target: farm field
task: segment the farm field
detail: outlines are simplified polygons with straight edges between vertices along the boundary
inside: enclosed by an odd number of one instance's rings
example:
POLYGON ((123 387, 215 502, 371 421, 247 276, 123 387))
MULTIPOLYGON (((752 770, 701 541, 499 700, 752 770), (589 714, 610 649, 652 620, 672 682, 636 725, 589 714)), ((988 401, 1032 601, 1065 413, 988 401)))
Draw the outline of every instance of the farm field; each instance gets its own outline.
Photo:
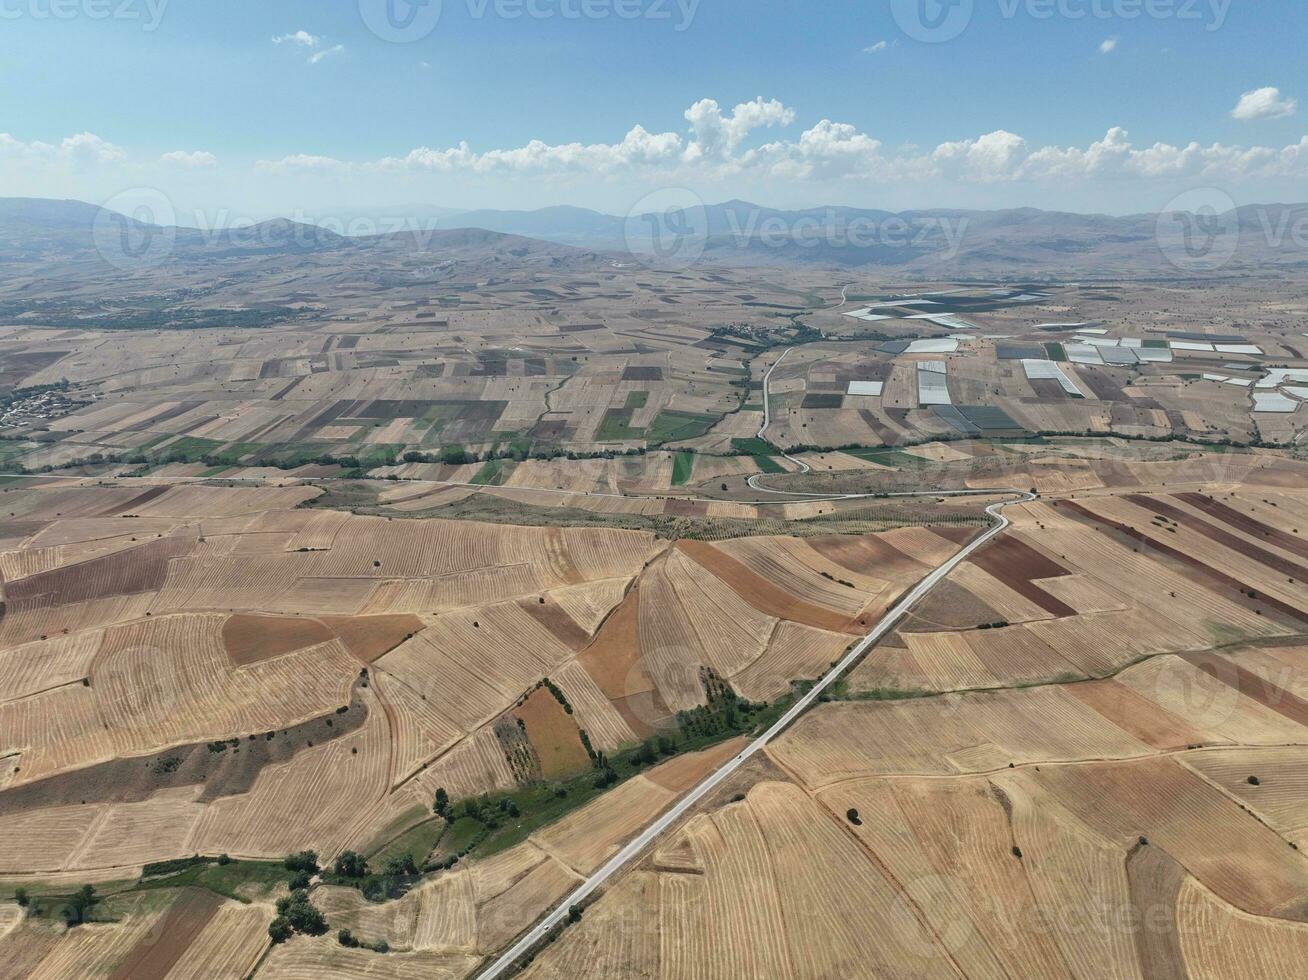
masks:
MULTIPOLYGON (((103 881, 106 903, 146 902, 159 916, 190 919, 193 901, 179 888, 173 913, 170 874, 208 880, 220 854, 241 868, 277 866, 286 855, 312 849, 324 868, 349 851, 373 855, 378 864, 407 852, 418 865, 462 857, 452 873, 435 868, 381 905, 340 882, 314 889, 314 899, 334 926, 395 949, 396 968, 464 975, 739 745, 754 713, 821 673, 906 589, 976 533, 976 524, 900 527, 878 534, 764 535, 715 543, 603 527, 511 526, 369 515, 306 506, 323 492, 315 486, 33 482, 3 489, 4 615, 0 616, 0 888, 50 889, 103 881), (509 808, 444 819, 431 813, 438 789, 457 808, 486 796, 514 801, 509 808), (149 869, 204 855, 208 870, 167 873, 157 887, 148 886, 149 869), (594 789, 595 773, 617 766, 617 785, 594 789), (721 705, 745 698, 743 717, 727 717, 721 705), (470 882, 470 905, 456 913, 453 898, 470 882), (485 875, 503 875, 498 886, 479 884, 485 875)), ((198 886, 216 921, 181 930, 177 975, 247 969, 261 955, 281 892, 198 886), (213 933, 250 930, 228 950, 213 933)), ((46 937, 28 924, 0 941, 0 956, 82 956, 67 944, 94 931, 119 936, 105 961, 134 963, 132 917, 46 937)), ((355 949, 303 936, 279 945, 262 962, 258 975, 367 968, 355 949)))
POLYGON ((1308 498, 1298 489, 1227 485, 1192 491, 1066 493, 1011 508, 1014 528, 965 563, 840 685, 832 701, 814 708, 641 859, 526 969, 525 976, 552 979, 591 969, 617 977, 740 976, 986 977, 990 976, 1283 977, 1308 934, 1308 863, 1303 856, 1304 755, 1308 718, 1302 679, 1308 663, 1308 592, 1290 568, 1308 551, 1295 529, 1308 498))
POLYGON ((222 283, 181 262, 164 298, 109 277, 43 300, 40 277, 0 285, 0 668, 0 975, 223 978, 470 977, 794 703, 919 582, 990 526, 984 508, 1028 489, 1006 532, 969 556, 808 711, 586 902, 522 971, 528 977, 1281 977, 1295 975, 1308 944, 1308 690, 1307 339, 1298 283, 852 283, 849 269, 642 269, 518 239, 511 259, 499 244, 465 240, 440 260, 390 241, 366 257, 343 248, 337 268, 232 255, 222 283), (80 900, 89 921, 64 926, 80 900))

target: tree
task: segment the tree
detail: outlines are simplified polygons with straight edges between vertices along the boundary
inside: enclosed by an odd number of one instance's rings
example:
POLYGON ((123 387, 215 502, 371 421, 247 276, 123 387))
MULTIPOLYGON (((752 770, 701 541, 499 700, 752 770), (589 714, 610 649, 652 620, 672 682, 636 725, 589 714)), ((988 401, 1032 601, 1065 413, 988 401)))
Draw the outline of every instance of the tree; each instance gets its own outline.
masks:
POLYGON ((29 894, 25 888, 20 887, 15 890, 14 899, 17 905, 22 908, 28 907, 30 903, 30 899, 29 894))
POLYGON ((346 928, 343 928, 338 931, 337 937, 339 945, 351 948, 356 948, 360 945, 359 940, 355 938, 350 930, 346 928))
POLYGON ((861 826, 862 822, 858 810, 854 808, 850 808, 846 815, 849 822, 856 826, 861 826))
POLYGON ((280 918, 284 918, 292 930, 308 935, 321 935, 327 931, 327 924, 323 915, 310 901, 306 891, 295 891, 290 895, 277 901, 277 910, 280 918))
POLYGON ((319 869, 316 851, 306 850, 288 855, 284 860, 284 867, 291 871, 303 871, 315 875, 319 869))
POLYGON ((88 884, 78 889, 70 899, 64 908, 64 917, 68 926, 72 927, 84 923, 90 911, 99 900, 95 895, 95 888, 88 884))
POLYGON ((350 878, 363 878, 369 873, 366 859, 355 851, 345 851, 337 857, 334 867, 335 873, 340 876, 350 878))
POLYGON ((268 928, 268 933, 271 939, 274 944, 279 944, 290 938, 294 931, 286 917, 282 916, 277 916, 270 924, 268 928))
POLYGON ((389 877, 394 877, 419 874, 412 854, 405 854, 389 859, 386 864, 383 873, 389 877))
POLYGON ((446 817, 449 811, 450 802, 448 794, 444 787, 441 787, 436 790, 433 811, 439 816, 446 817))

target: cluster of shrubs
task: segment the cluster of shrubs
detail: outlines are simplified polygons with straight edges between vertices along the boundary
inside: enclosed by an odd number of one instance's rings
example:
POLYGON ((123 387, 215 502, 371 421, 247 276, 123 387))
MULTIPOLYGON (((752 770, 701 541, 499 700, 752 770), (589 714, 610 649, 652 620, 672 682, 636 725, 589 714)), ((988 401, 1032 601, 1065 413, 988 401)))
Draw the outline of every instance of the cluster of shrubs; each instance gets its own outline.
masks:
POLYGON ((357 887, 369 901, 382 901, 402 896, 421 872, 411 854, 405 854, 389 859, 379 872, 372 870, 364 857, 353 851, 346 851, 337 857, 329 878, 335 883, 357 887))
POLYGON ((337 937, 338 943, 342 946, 350 948, 366 948, 378 953, 389 953, 389 946, 385 939, 370 943, 360 940, 348 929, 343 928, 338 931, 337 937))
POLYGON ((315 936, 324 934, 328 928, 325 916, 310 902, 307 891, 298 888, 289 895, 278 900, 276 907, 277 915, 269 926, 268 933, 274 944, 284 942, 296 933, 315 936))

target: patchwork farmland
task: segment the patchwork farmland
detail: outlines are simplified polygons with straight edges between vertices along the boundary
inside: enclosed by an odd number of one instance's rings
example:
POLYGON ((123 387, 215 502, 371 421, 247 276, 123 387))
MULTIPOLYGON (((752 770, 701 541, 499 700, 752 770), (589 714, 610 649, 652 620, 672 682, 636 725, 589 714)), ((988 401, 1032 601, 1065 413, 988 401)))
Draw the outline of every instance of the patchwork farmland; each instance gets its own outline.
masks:
POLYGON ((474 976, 710 775, 721 772, 915 586, 991 525, 983 508, 1029 490, 1004 532, 968 556, 805 713, 575 909, 520 970, 527 977, 1295 976, 1308 941, 1305 794, 1308 472, 1301 445, 1308 373, 1301 298, 1250 283, 854 283, 844 270, 638 269, 529 242, 511 257, 475 241, 434 262, 395 245, 331 269, 234 257, 223 284, 176 272, 187 301, 147 311, 127 283, 107 278, 0 325, 0 586, 0 975, 253 978, 474 976))

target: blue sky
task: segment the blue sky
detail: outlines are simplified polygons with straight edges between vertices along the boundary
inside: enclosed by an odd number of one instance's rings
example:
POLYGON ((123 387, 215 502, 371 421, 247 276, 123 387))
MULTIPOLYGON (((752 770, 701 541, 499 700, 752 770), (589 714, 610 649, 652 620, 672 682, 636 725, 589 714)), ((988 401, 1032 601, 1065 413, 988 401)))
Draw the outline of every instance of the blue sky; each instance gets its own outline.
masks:
POLYGON ((965 27, 949 41, 923 41, 918 0, 535 0, 535 17, 517 0, 444 0, 435 28, 411 44, 383 40, 364 23, 388 0, 68 0, 57 18, 49 0, 0 0, 0 193, 110 200, 139 188, 158 189, 182 211, 229 209, 254 215, 420 203, 457 207, 530 207, 567 203, 620 212, 657 187, 686 187, 710 201, 739 196, 782 207, 837 203, 893 208, 1034 206, 1115 213, 1156 210, 1193 187, 1216 187, 1237 202, 1308 199, 1307 70, 1308 4, 1223 0, 954 0, 965 27))

